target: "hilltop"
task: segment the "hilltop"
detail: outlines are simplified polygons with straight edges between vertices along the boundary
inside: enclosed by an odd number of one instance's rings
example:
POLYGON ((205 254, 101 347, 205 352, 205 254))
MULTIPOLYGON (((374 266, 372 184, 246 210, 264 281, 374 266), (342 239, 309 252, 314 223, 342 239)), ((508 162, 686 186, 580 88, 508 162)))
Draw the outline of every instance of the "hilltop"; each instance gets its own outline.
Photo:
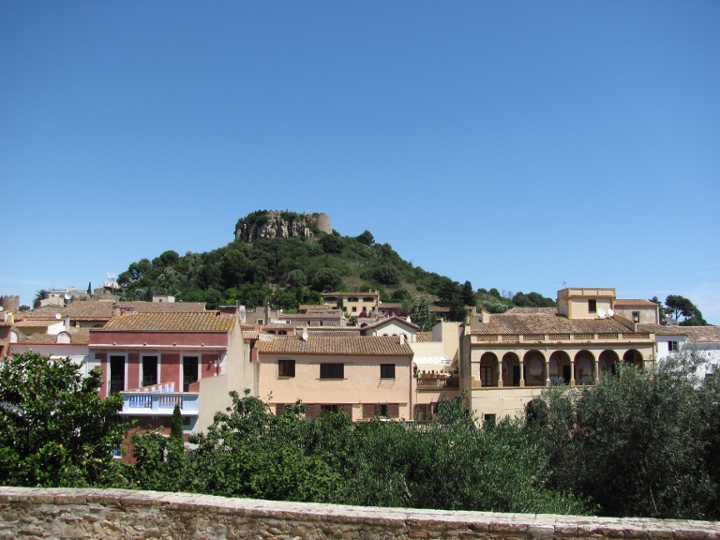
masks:
POLYGON ((379 290, 383 301, 401 302, 410 298, 424 298, 451 309, 451 318, 462 319, 465 305, 476 305, 495 312, 501 312, 514 305, 543 307, 555 304, 552 300, 535 293, 500 294, 496 289, 475 291, 469 281, 461 283, 406 262, 388 243, 377 243, 372 233, 366 230, 357 237, 343 236, 331 228, 330 217, 325 214, 305 214, 260 210, 239 219, 234 230, 235 239, 229 245, 204 253, 187 252, 184 256, 170 249, 152 260, 145 258, 133 263, 117 277, 127 300, 151 299, 152 294, 168 294, 187 302, 205 302, 211 307, 238 302, 251 308, 268 303, 277 308, 293 310, 300 304, 318 304, 322 302, 321 292, 379 290))

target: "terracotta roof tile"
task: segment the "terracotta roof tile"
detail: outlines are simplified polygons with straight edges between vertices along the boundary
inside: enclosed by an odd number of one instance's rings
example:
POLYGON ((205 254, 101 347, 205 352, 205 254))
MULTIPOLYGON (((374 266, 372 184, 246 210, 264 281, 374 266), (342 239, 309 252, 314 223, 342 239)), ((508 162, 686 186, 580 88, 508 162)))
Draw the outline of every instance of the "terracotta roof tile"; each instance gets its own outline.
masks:
POLYGON ((557 314, 557 307, 514 307, 505 312, 505 314, 532 314, 553 316, 557 314))
POLYGON ((291 337, 281 336, 271 340, 259 342, 259 352, 265 353, 305 354, 324 355, 352 355, 375 356, 412 356, 413 352, 409 345, 400 343, 399 337, 351 337, 340 339, 333 337, 324 337, 311 335, 306 342, 300 337, 291 337))
POLYGON ((377 321, 362 328, 365 330, 370 329, 374 329, 382 326, 390 322, 395 321, 413 328, 419 330, 419 326, 411 322, 408 322, 405 317, 391 316, 392 317, 382 318, 377 320, 377 321))
MULTIPOLYGON (((19 344, 28 345, 46 345, 57 344, 58 335, 40 334, 36 334, 29 336, 19 336, 19 344)), ((70 344, 75 345, 89 345, 89 328, 71 328, 60 333, 67 333, 70 337, 70 344)), ((67 346, 69 344, 60 343, 67 346)))
POLYGON ((639 299, 616 299, 613 304, 617 307, 651 307, 655 308, 659 305, 649 300, 639 299))
POLYGON ((419 342, 432 342, 432 332, 417 332, 416 335, 416 341, 419 342))
POLYGON ((117 307, 135 307, 137 313, 166 313, 189 312, 202 312, 206 311, 206 305, 202 302, 139 302, 116 302, 117 307))
POLYGON ((631 334, 632 331, 620 323, 612 319, 570 319, 560 316, 550 316, 543 314, 519 314, 505 313, 490 315, 490 322, 486 324, 480 323, 480 328, 471 332, 475 334, 492 334, 515 335, 521 334, 588 333, 616 333, 631 334))
POLYGON ((656 335, 669 336, 685 336, 690 343, 699 343, 720 342, 720 326, 667 326, 656 324, 644 324, 638 326, 642 331, 655 333, 656 335))
MULTIPOLYGON (((308 335, 313 336, 335 338, 360 337, 360 327, 307 327, 308 335)), ((303 330, 302 327, 296 330, 297 335, 301 335, 303 330)))
POLYGON ((289 320, 297 322, 299 320, 315 320, 338 319, 344 319, 344 313, 340 311, 335 311, 325 314, 312 313, 302 314, 284 314, 277 319, 289 320))
POLYGON ((213 311, 199 312, 159 313, 141 313, 119 316, 112 319, 104 326, 102 330, 121 331, 166 331, 209 332, 230 332, 237 316, 225 316, 213 311))

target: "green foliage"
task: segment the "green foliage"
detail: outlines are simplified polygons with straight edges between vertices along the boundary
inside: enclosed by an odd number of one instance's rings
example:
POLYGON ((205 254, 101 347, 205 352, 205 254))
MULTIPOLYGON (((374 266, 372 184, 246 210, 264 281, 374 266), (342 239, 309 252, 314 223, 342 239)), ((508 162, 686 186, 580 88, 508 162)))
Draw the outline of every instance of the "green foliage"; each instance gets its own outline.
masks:
POLYGON ((356 240, 362 244, 369 246, 371 246, 375 243, 374 236, 367 230, 365 230, 362 234, 357 237, 356 236, 356 240))
POLYGON ((338 236, 332 235, 325 235, 320 238, 319 242, 325 252, 330 254, 337 253, 341 253, 344 247, 343 239, 338 236))
POLYGON ((0 485, 56 487, 103 485, 110 482, 114 472, 113 450, 121 444, 126 427, 117 415, 122 408, 122 399, 118 394, 101 400, 97 394, 103 376, 99 370, 93 371, 84 379, 79 367, 67 358, 57 360, 29 351, 0 362, 0 485))
POLYGON ((515 306, 522 307, 556 307, 556 302, 550 298, 544 297, 536 292, 531 292, 526 294, 519 292, 512 297, 512 301, 515 306))
POLYGON ((698 308, 687 298, 677 295, 669 295, 665 301, 666 308, 662 311, 678 320, 682 316, 683 320, 680 324, 684 326, 702 326, 708 323, 703 319, 702 314, 698 308))
POLYGON ((672 357, 654 369, 643 372, 631 366, 619 366, 616 375, 604 375, 597 386, 578 388, 558 387, 545 390, 539 401, 528 407, 528 430, 549 458, 551 485, 558 489, 566 489, 591 500, 603 515, 699 519, 718 519, 716 454, 720 423, 709 415, 717 409, 717 388, 711 388, 696 375, 701 360, 693 353, 672 357))
POLYGON ((410 317, 412 322, 420 327, 420 331, 430 331, 437 322, 437 318, 435 314, 430 312, 431 305, 427 299, 423 298, 418 299, 406 298, 402 304, 402 310, 405 315, 410 317))
POLYGON ((322 268, 316 272, 312 279, 311 286, 313 290, 325 292, 336 291, 339 289, 343 281, 342 277, 338 271, 332 268, 322 268))
POLYGON ((50 293, 46 290, 42 289, 37 291, 33 301, 33 307, 36 308, 40 307, 40 304, 41 300, 48 298, 49 294, 50 293))

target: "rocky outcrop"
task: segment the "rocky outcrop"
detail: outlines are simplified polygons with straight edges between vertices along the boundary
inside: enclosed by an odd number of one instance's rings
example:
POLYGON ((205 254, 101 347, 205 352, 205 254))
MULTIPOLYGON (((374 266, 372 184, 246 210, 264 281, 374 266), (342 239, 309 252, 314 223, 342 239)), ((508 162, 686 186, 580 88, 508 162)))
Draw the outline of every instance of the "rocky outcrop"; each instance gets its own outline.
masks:
POLYGON ((267 211, 258 211, 240 219, 236 225, 235 236, 245 242, 250 243, 258 239, 269 238, 287 238, 292 237, 307 238, 313 235, 315 230, 331 234, 332 230, 330 218, 327 214, 298 214, 293 212, 267 211))

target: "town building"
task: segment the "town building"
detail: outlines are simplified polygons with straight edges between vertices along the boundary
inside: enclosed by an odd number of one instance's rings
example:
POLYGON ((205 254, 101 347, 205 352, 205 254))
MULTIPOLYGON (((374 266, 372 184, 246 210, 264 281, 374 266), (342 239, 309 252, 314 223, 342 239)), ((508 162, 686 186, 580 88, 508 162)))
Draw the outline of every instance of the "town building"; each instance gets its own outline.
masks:
POLYGON ((544 387, 558 383, 573 385, 595 384, 602 373, 612 370, 617 362, 626 362, 642 367, 655 362, 655 341, 653 333, 639 329, 637 323, 614 312, 615 290, 607 288, 566 288, 558 292, 558 308, 517 308, 502 314, 491 314, 485 311, 471 318, 464 326, 460 342, 460 370, 461 387, 468 390, 466 399, 471 410, 482 419, 521 414, 526 403, 539 394, 544 387))

